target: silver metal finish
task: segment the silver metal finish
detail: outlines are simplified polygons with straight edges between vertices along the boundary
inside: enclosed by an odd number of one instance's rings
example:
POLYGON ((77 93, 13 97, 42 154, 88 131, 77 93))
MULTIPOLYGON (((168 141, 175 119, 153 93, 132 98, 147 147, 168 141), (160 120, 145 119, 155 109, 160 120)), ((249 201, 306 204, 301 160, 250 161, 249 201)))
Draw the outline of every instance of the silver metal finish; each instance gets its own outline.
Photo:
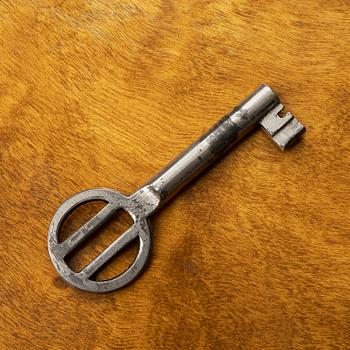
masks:
POLYGON ((141 274, 149 258, 151 249, 151 233, 148 221, 150 216, 170 199, 189 182, 228 150, 251 130, 260 123, 267 133, 280 148, 284 149, 295 141, 305 130, 304 126, 288 112, 283 118, 278 116, 283 107, 277 95, 267 85, 262 85, 231 112, 225 116, 206 133, 188 148, 144 186, 130 196, 125 196, 113 190, 107 189, 98 189, 88 190, 77 194, 64 202, 55 214, 50 225, 48 237, 48 248, 51 259, 56 269, 63 279, 75 287, 92 292, 106 292, 122 288, 133 281, 141 274), (65 262, 67 255, 79 246, 85 239, 91 235, 110 219, 114 213, 121 209, 126 210, 134 220, 134 224, 94 260, 79 272, 72 271, 65 262), (92 276, 123 248, 137 238, 139 242, 139 251, 136 258, 129 268, 122 274, 110 280, 102 281, 96 281, 92 276), (63 242, 58 242, 58 236, 62 224, 69 214, 82 204, 98 200, 105 201, 106 205, 103 209, 71 236, 63 242))
POLYGON ((260 120, 260 124, 269 135, 272 136, 273 141, 277 144, 279 148, 283 150, 292 145, 297 139, 301 134, 305 132, 305 128, 289 111, 284 117, 280 117, 279 114, 284 108, 283 104, 279 104, 266 114, 266 116, 260 120))

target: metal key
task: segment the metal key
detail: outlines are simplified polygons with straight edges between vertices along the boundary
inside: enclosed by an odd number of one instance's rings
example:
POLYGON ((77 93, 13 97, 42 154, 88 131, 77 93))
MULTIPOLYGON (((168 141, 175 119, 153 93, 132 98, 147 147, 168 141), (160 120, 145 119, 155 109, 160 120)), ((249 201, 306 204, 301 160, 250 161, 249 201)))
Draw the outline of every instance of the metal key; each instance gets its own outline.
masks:
POLYGON ((48 235, 48 247, 50 256, 55 267, 63 279, 70 284, 80 289, 92 292, 107 292, 122 288, 135 280, 142 272, 149 258, 151 249, 151 232, 149 224, 149 218, 190 181, 224 153, 259 123, 275 143, 283 150, 296 141, 301 134, 305 131, 305 127, 289 112, 282 118, 277 114, 284 109, 278 97, 269 86, 262 85, 231 112, 225 116, 207 132, 181 154, 150 181, 129 197, 110 189, 92 189, 76 194, 61 205, 55 214, 50 225, 48 235), (132 226, 99 255, 79 272, 71 271, 64 258, 112 217, 114 213, 122 209, 126 210, 131 216, 134 222, 132 226), (137 237, 139 241, 139 251, 134 261, 126 271, 112 279, 101 281, 94 280, 94 275, 116 254, 137 237), (58 235, 63 222, 71 212, 84 203, 97 200, 105 201, 106 206, 72 235, 62 242, 58 242, 58 235))

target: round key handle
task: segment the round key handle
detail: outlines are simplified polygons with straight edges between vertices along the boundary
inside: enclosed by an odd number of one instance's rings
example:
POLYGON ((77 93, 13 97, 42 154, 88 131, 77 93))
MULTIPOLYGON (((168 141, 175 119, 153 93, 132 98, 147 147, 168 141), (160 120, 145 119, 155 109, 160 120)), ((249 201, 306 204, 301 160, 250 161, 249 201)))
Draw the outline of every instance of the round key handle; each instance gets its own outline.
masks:
POLYGON ((124 287, 136 279, 141 273, 145 267, 149 258, 151 249, 151 233, 147 217, 149 213, 145 209, 144 205, 134 198, 125 196, 113 190, 107 189, 92 189, 77 194, 65 201, 56 212, 50 224, 48 236, 48 248, 51 259, 56 269, 63 279, 70 284, 82 290, 93 292, 106 292, 116 290, 124 287), (86 266, 82 270, 78 272, 73 271, 66 263, 65 258, 86 239, 95 232, 115 214, 120 209, 126 210, 133 219, 134 223, 130 228, 119 237, 97 257, 86 266), (98 281, 92 279, 93 275, 121 250, 136 238, 139 238, 139 250, 135 259, 126 271, 114 278, 108 280, 98 281), (71 213, 80 206, 91 201, 102 201, 106 202, 106 206, 68 238, 59 243, 59 233, 63 223, 68 216, 71 213))

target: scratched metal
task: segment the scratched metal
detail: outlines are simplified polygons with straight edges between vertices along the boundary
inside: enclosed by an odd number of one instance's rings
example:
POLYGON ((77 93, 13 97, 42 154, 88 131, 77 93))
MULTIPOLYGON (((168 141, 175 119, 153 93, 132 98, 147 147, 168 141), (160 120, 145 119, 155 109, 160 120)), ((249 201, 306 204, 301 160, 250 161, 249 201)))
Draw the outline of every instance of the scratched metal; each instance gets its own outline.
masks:
POLYGON ((61 205, 55 214, 50 225, 48 236, 48 248, 51 259, 56 269, 63 279, 72 285, 80 289, 92 292, 107 292, 122 288, 135 280, 143 271, 149 258, 151 250, 151 232, 148 221, 151 215, 156 211, 184 187, 189 182, 246 135, 253 128, 260 124, 266 132, 281 149, 285 148, 295 142, 306 128, 288 112, 282 119, 278 114, 284 108, 278 97, 269 86, 262 85, 230 113, 224 117, 144 186, 129 197, 110 189, 93 189, 76 194, 61 205), (114 213, 122 208, 130 214, 134 221, 133 225, 98 256, 79 272, 72 271, 66 263, 65 259, 69 253, 78 248, 80 244, 97 230, 112 217, 114 213), (112 279, 104 281, 95 281, 93 275, 106 264, 109 260, 134 239, 139 239, 139 251, 134 261, 126 271, 112 279), (106 203, 105 207, 70 237, 62 242, 57 241, 61 226, 69 214, 82 204, 100 199, 106 203))

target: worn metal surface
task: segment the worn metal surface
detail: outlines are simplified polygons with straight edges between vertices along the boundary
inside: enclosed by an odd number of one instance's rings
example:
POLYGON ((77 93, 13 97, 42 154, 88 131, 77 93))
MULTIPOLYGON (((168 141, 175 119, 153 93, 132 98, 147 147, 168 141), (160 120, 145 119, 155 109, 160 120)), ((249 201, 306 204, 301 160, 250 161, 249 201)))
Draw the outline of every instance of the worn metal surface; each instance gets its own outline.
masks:
POLYGON ((279 117, 279 113, 283 110, 284 106, 282 104, 278 104, 261 119, 260 123, 263 128, 272 138, 279 148, 283 150, 292 145, 297 139, 301 135, 305 132, 305 128, 289 111, 284 117, 279 117))
POLYGON ((88 190, 77 194, 63 203, 54 216, 49 229, 48 244, 49 254, 58 273, 70 284, 80 289, 92 292, 106 292, 122 288, 135 280, 142 272, 150 255, 151 245, 151 233, 148 221, 149 217, 209 165, 223 154, 259 123, 282 150, 294 142, 305 130, 304 126, 289 113, 281 119, 278 114, 283 108, 277 95, 267 85, 262 85, 230 113, 225 116, 197 141, 188 148, 158 174, 148 183, 132 195, 128 197, 109 189, 98 189, 88 190), (72 271, 65 262, 65 257, 105 223, 114 213, 122 208, 130 214, 134 221, 133 225, 96 258, 79 272, 72 271), (93 278, 94 274, 110 260, 117 253, 137 237, 139 241, 139 251, 134 261, 128 269, 120 275, 110 280, 96 282, 93 278), (61 226, 69 214, 82 204, 102 199, 107 205, 89 221, 65 241, 59 242, 58 237, 61 226))

